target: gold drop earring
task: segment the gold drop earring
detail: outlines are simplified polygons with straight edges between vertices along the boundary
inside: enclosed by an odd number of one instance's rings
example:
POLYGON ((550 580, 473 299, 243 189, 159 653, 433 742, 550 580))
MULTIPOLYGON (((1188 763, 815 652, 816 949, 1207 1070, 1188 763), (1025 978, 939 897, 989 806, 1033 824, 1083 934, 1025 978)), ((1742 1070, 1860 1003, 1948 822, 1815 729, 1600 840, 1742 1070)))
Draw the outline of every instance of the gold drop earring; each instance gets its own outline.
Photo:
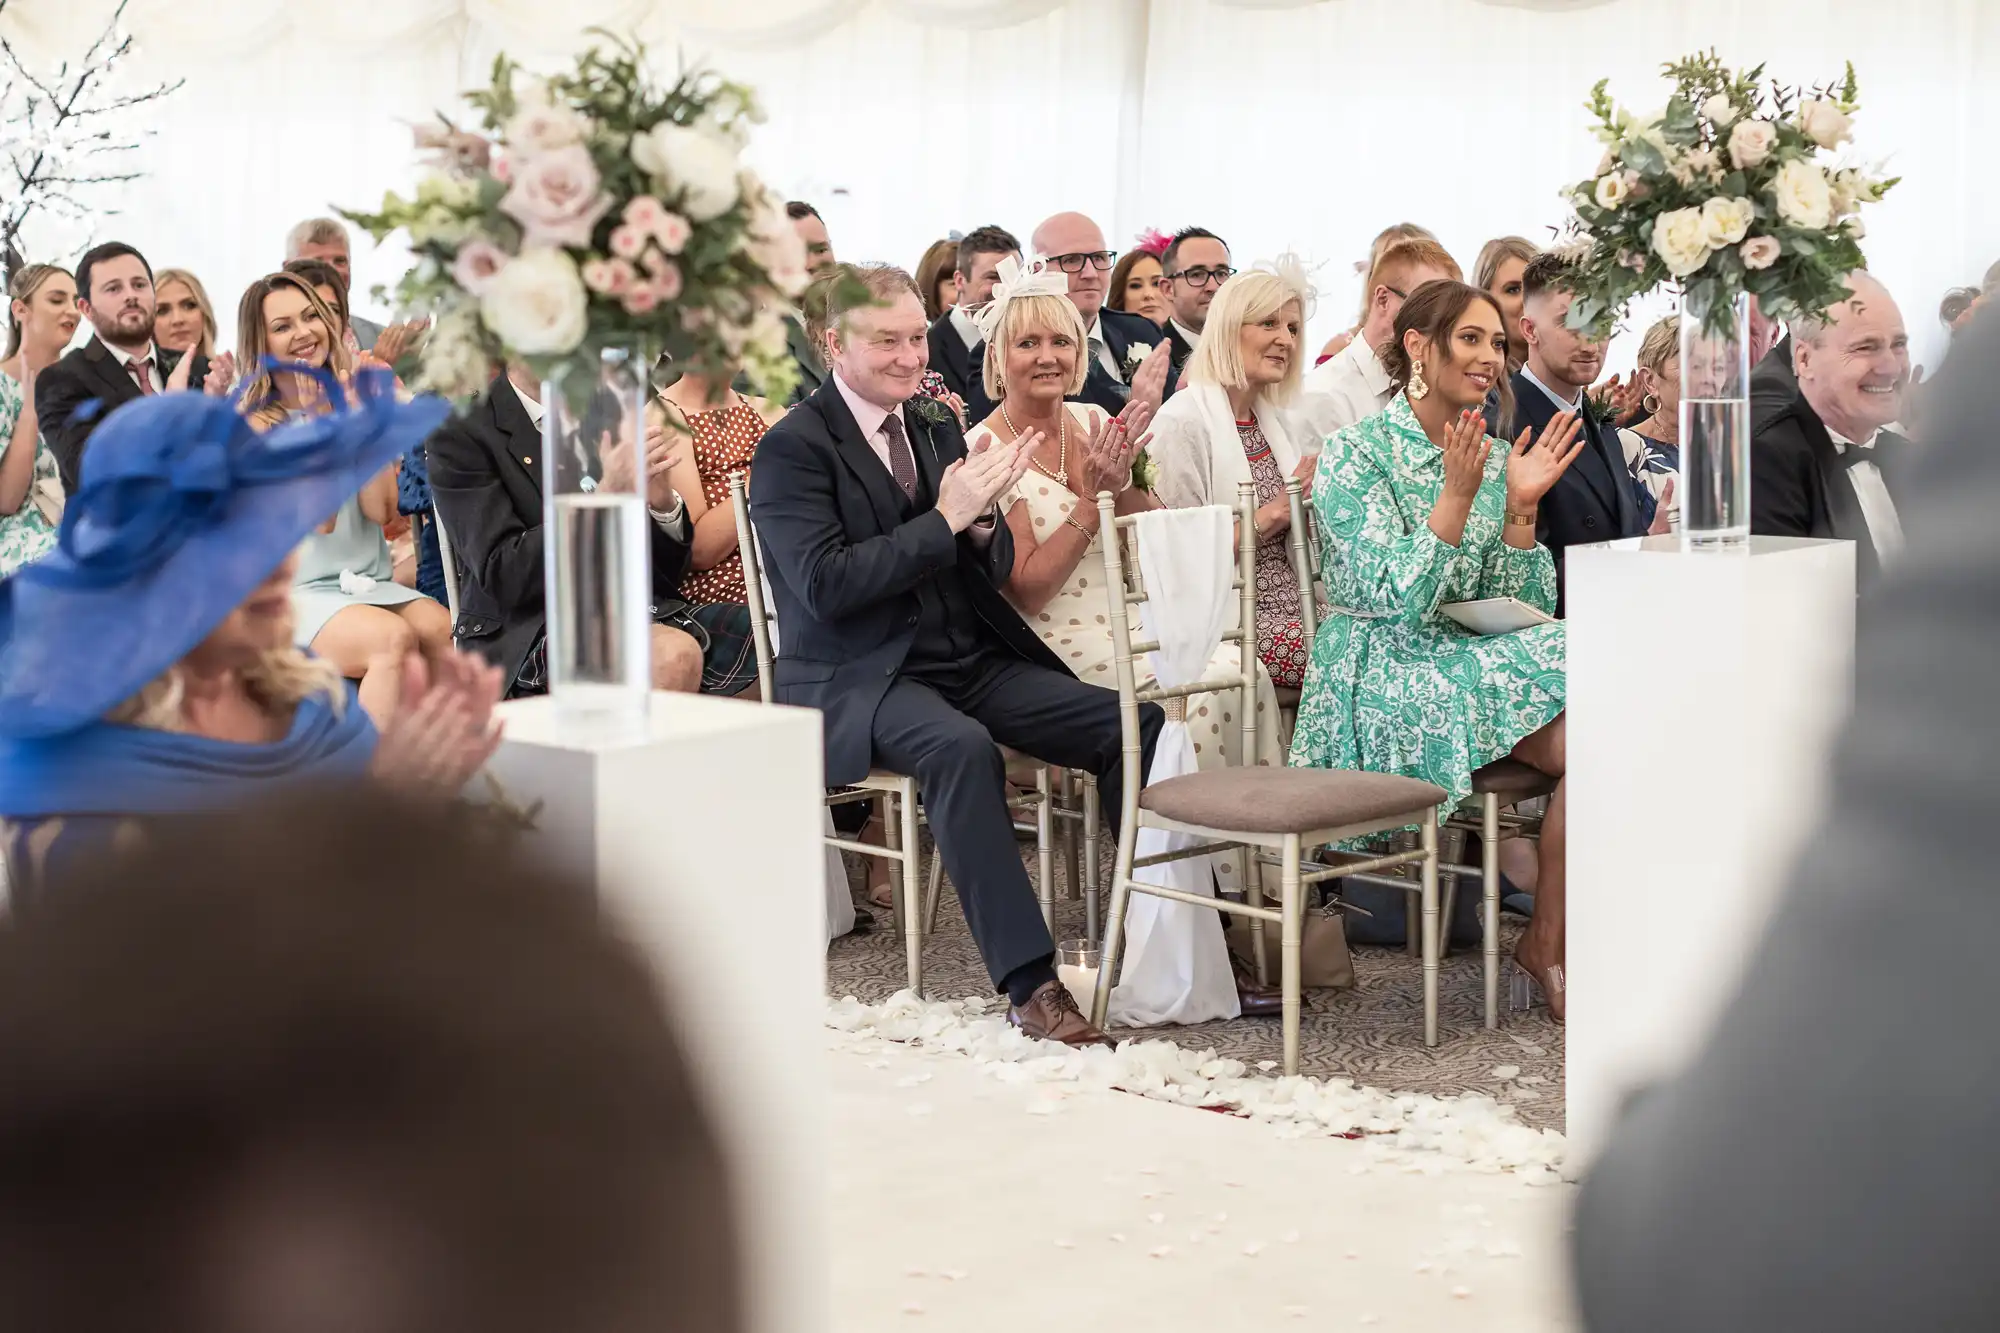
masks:
POLYGON ((1412 372, 1407 388, 1407 394, 1412 402, 1420 401, 1430 393, 1430 387, 1423 377, 1423 362, 1418 358, 1412 362, 1412 372))

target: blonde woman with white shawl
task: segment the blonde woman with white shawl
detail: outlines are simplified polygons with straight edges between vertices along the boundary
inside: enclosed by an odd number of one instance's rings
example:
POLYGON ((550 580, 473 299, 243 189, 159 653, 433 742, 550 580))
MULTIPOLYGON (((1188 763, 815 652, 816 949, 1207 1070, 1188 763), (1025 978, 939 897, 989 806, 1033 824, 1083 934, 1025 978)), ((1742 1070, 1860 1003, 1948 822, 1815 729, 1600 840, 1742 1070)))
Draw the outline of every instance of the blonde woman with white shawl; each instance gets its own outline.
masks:
POLYGON ((1301 376, 1301 336, 1313 295, 1302 270, 1288 256, 1276 265, 1239 272, 1220 287, 1187 368, 1187 384, 1156 414, 1149 454, 1156 467, 1154 492, 1168 508, 1235 503, 1241 482, 1256 483, 1258 653, 1275 685, 1296 689, 1302 685, 1312 646, 1303 633, 1300 596, 1288 553, 1289 507, 1284 485, 1291 476, 1310 482, 1320 444, 1288 408, 1297 398, 1301 376))
MULTIPOLYGON (((1115 689, 1114 659, 1095 496, 1100 488, 1119 492, 1119 514, 1160 507, 1154 496, 1131 483, 1131 458, 1148 445, 1146 407, 1135 404, 1115 419, 1093 404, 1064 402, 1087 374, 1085 331, 1060 273, 1011 267, 1003 260, 1003 280, 981 318, 987 352, 982 369, 994 412, 967 432, 968 451, 1032 436, 1039 440, 1028 474, 999 501, 1016 546, 1013 571, 1002 593, 1079 680, 1115 689)), ((1233 692, 1189 698, 1187 718, 1201 768, 1242 765, 1237 695, 1233 692)), ((1275 693, 1260 677, 1258 752, 1249 763, 1283 765, 1275 693)), ((1236 647, 1225 643, 1216 650, 1216 675, 1236 670, 1236 647)), ((1236 887, 1235 862, 1223 856, 1215 861, 1224 887, 1236 887)), ((1136 664, 1142 689, 1153 683, 1143 661, 1136 664)))

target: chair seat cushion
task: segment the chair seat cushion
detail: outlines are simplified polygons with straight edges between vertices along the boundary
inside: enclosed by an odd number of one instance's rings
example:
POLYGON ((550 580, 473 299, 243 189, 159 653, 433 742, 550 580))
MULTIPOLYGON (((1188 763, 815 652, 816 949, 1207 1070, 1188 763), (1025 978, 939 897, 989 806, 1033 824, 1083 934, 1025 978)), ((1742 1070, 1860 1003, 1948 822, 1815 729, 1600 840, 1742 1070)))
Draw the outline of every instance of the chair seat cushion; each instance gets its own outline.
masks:
POLYGON ((1429 783, 1399 775, 1357 771, 1298 768, 1253 767, 1201 772, 1168 779, 1141 791, 1139 806, 1166 819, 1207 828, 1252 833, 1300 833, 1369 823, 1400 815, 1417 816, 1447 799, 1446 791, 1429 783))
POLYGON ((1472 791, 1477 794, 1491 793, 1516 800, 1524 800, 1553 793, 1558 780, 1519 760, 1504 758, 1476 770, 1472 775, 1472 791))

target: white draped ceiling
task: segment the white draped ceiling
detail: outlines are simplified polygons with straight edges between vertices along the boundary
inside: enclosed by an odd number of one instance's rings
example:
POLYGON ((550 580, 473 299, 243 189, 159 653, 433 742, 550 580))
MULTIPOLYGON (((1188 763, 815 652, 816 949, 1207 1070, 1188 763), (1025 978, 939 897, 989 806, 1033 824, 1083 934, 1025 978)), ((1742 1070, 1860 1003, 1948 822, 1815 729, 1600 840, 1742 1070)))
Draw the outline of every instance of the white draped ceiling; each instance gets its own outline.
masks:
MULTIPOLYGON (((1851 57, 1862 81, 1861 150, 1907 178, 1871 219, 1870 261, 1902 299, 1911 329, 1931 356, 1938 296, 2000 258, 2000 176, 1990 169, 2000 124, 1989 90, 2000 83, 2000 4, 1959 0, 1892 6, 1873 0, 1132 0, 399 0, 332 11, 276 0, 131 0, 126 21, 139 43, 131 78, 184 78, 187 86, 153 116, 143 178, 105 201, 119 211, 98 229, 140 245, 157 264, 194 268, 223 305, 277 259, 289 223, 334 204, 369 205, 412 177, 407 124, 452 106, 503 49, 532 67, 565 59, 593 26, 640 33, 666 61, 701 58, 758 87, 772 116, 752 154, 772 180, 820 205, 842 256, 914 263, 929 240, 990 221, 1022 233, 1061 207, 1091 212, 1120 249, 1141 229, 1201 223, 1227 237, 1240 264, 1290 248, 1324 265, 1316 335, 1330 334, 1352 315, 1355 260, 1381 225, 1407 218, 1430 225, 1468 267, 1483 239, 1509 231, 1540 237, 1563 216, 1555 191, 1595 162, 1581 103, 1600 76, 1633 105, 1659 102, 1661 62, 1706 46, 1794 81, 1836 76, 1851 57)), ((31 60, 75 56, 110 12, 114 0, 13 0, 0 29, 31 60)), ((362 246, 356 262, 364 285, 393 280, 403 256, 362 246)))

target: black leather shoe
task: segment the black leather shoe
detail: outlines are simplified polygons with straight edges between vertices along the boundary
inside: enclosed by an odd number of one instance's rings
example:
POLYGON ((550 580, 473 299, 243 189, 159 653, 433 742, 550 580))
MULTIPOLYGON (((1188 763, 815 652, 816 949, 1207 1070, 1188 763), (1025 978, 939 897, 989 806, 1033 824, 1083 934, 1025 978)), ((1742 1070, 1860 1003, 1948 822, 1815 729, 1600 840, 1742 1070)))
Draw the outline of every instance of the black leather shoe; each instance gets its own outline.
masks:
POLYGON ((1237 990, 1242 1017, 1269 1017, 1282 1015, 1282 993, 1275 989, 1262 989, 1251 986, 1247 987, 1239 982, 1237 990))

